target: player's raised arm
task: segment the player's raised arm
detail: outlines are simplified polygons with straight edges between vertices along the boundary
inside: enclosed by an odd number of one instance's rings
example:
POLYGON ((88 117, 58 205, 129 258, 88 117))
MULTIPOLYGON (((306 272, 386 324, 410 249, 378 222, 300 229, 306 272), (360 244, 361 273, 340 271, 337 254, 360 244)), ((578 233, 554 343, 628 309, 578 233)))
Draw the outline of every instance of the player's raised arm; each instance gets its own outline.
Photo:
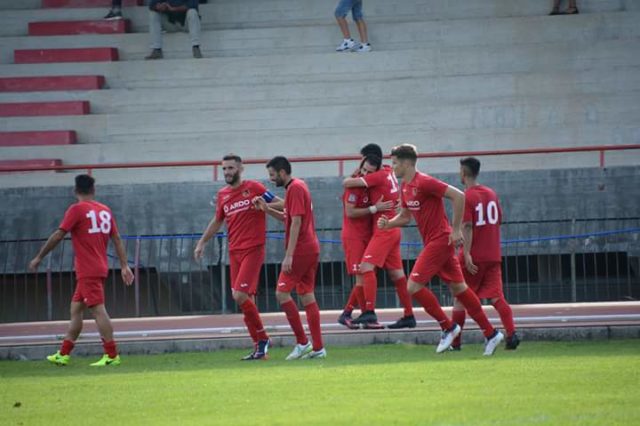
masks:
POLYGON ((29 266, 29 270, 36 271, 39 265, 46 255, 54 249, 64 238, 66 234, 66 231, 59 229, 52 233, 45 244, 41 248, 36 256, 30 261, 29 266))
POLYGON ((449 184, 444 194, 445 197, 452 201, 453 206, 452 231, 449 238, 449 244, 460 245, 464 240, 462 232, 462 221, 465 205, 465 196, 463 192, 449 184))
POLYGON ((203 234, 196 245, 194 252, 194 258, 197 260, 201 259, 203 256, 205 246, 208 241, 215 235, 219 232, 224 223, 223 221, 214 216, 209 223, 203 234))
POLYGON ((121 273, 122 278, 126 285, 131 285, 134 280, 134 275, 129 266, 126 251, 123 243, 117 230, 111 233, 111 239, 114 245, 115 250, 120 263, 121 273))

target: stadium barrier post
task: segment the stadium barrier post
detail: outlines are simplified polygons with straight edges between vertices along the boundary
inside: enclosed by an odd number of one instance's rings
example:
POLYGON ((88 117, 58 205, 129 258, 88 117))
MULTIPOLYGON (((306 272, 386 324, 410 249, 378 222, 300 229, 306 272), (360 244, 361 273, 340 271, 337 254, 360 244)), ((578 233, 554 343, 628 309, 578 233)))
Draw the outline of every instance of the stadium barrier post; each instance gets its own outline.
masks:
POLYGON ((47 256, 46 280, 47 304, 47 317, 50 322, 53 319, 52 306, 52 280, 51 259, 51 255, 47 256))
POLYGON ((135 307, 135 311, 136 317, 140 317, 140 296, 139 273, 140 247, 141 243, 139 235, 136 239, 135 249, 134 272, 134 277, 135 307))

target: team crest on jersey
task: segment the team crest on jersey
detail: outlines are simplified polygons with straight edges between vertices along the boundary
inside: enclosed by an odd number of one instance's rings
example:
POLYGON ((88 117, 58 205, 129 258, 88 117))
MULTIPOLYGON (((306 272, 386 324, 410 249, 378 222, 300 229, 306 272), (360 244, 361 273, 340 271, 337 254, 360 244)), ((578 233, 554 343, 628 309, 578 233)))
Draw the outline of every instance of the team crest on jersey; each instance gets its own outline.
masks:
POLYGON ((363 199, 363 203, 365 203, 365 204, 369 202, 368 196, 367 198, 366 195, 363 199))
POLYGON ((246 190, 242 192, 242 196, 244 197, 248 197, 250 195, 250 191, 248 190, 246 190))

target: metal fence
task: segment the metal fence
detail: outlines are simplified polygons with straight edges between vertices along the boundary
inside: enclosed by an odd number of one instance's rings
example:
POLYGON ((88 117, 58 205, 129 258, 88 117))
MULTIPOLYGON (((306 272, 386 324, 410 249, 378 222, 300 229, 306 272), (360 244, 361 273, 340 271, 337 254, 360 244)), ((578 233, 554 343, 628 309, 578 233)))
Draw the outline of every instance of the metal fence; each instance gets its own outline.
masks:
MULTIPOLYGON (((640 299, 640 218, 625 219, 600 219, 504 223, 503 228, 503 279, 506 298, 513 303, 537 303, 635 300, 640 299)), ((238 312, 230 294, 228 258, 225 235, 219 235, 208 244, 202 261, 194 261, 192 254, 199 235, 123 236, 130 262, 136 276, 135 284, 127 288, 121 281, 118 262, 112 252, 109 256, 111 269, 105 287, 106 304, 112 317, 187 315, 238 312)), ((46 258, 38 273, 28 273, 25 266, 45 240, 0 241, 0 322, 6 322, 68 319, 69 302, 75 285, 71 241, 67 239, 46 258)), ((339 237, 340 229, 318 230, 322 248, 321 263, 317 278, 316 295, 322 309, 341 309, 352 287, 351 277, 346 273, 339 237)), ((257 301, 261 312, 279 311, 274 295, 283 249, 282 234, 270 233, 268 237, 266 263, 262 266, 257 301)), ((404 230, 402 251, 406 272, 410 270, 422 246, 415 227, 404 230)), ((384 272, 379 272, 378 307, 398 307, 394 287, 384 272)), ((436 277, 430 285, 444 306, 451 305, 451 296, 447 288, 436 277)))

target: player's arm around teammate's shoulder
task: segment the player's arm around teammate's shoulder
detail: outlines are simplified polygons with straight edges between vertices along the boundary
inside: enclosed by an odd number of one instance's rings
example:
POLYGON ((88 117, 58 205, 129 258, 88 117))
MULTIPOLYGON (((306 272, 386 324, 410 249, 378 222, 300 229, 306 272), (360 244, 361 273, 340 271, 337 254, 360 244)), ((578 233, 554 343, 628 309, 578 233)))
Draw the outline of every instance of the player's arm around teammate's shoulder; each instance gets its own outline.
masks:
POLYGON ((284 213, 284 199, 281 204, 279 201, 273 203, 269 203, 261 196, 257 196, 253 198, 252 202, 255 208, 264 212, 279 221, 284 222, 285 218, 284 213))
POLYGON ((365 180, 361 177, 348 177, 350 178, 345 178, 343 181, 343 187, 348 188, 362 188, 367 187, 367 184, 365 180))

